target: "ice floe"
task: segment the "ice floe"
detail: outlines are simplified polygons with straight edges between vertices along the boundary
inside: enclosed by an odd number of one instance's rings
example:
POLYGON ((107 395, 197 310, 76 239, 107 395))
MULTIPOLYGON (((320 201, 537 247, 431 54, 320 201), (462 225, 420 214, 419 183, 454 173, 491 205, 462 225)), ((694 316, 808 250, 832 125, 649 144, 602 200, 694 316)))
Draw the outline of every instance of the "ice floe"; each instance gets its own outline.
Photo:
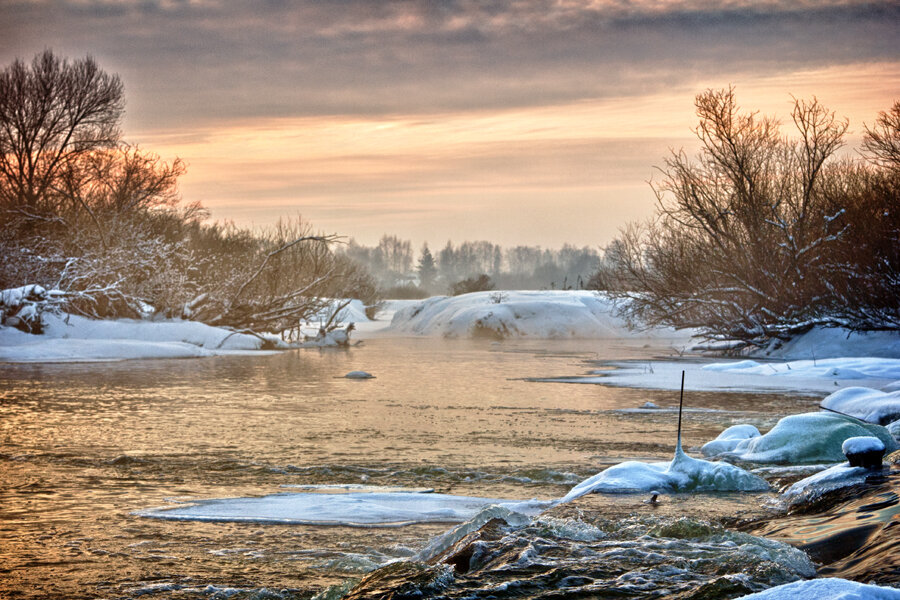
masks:
POLYGON ((821 403, 822 407, 850 415, 871 423, 886 425, 900 419, 900 391, 882 392, 874 389, 859 387, 850 387, 838 391, 825 398, 821 403))
POLYGON ((547 501, 522 501, 421 493, 398 492, 394 493, 286 493, 259 497, 200 500, 185 505, 144 510, 137 513, 141 516, 173 520, 187 520, 198 521, 360 526, 366 527, 393 526, 430 522, 465 522, 487 507, 497 505, 519 513, 535 515, 552 504, 547 501))
POLYGON ((896 450, 899 446, 884 427, 859 421, 853 418, 832 413, 820 412, 794 415, 782 418, 766 435, 739 440, 733 449, 708 455, 756 463, 783 464, 805 464, 829 462, 842 462, 845 458, 842 449, 843 442, 849 438, 861 436, 873 436, 882 441, 888 451, 896 450))
POLYGON ((759 592, 741 597, 742 600, 900 600, 900 589, 860 583, 838 578, 824 578, 802 581, 798 581, 778 586, 759 592))

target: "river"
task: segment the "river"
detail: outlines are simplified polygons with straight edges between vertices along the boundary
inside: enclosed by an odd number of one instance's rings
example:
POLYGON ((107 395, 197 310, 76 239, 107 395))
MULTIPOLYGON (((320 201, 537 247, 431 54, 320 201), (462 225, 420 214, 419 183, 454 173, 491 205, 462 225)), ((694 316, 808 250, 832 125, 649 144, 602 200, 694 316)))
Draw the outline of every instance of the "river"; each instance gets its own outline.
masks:
MULTIPOLYGON (((672 354, 670 349, 621 340, 492 342, 388 337, 371 339, 348 350, 295 350, 274 355, 92 363, 0 365, 0 598, 310 597, 394 559, 410 557, 451 526, 443 523, 384 528, 335 527, 246 523, 175 522, 138 516, 135 512, 177 500, 267 495, 292 490, 287 486, 349 484, 430 488, 441 493, 516 499, 556 499, 581 480, 621 460, 666 460, 672 456, 677 416, 672 410, 634 411, 648 400, 664 408, 678 405, 673 392, 534 382, 527 379, 584 373, 588 360, 647 360, 672 354), (353 380, 341 377, 353 369, 371 372, 375 379, 353 380)), ((685 448, 697 447, 738 421, 768 428, 781 416, 811 410, 817 399, 799 395, 691 393, 684 428, 685 448)), ((675 499, 660 515, 710 517, 739 513, 765 513, 759 494, 675 499)), ((614 519, 641 510, 638 498, 586 498, 585 506, 614 519)))

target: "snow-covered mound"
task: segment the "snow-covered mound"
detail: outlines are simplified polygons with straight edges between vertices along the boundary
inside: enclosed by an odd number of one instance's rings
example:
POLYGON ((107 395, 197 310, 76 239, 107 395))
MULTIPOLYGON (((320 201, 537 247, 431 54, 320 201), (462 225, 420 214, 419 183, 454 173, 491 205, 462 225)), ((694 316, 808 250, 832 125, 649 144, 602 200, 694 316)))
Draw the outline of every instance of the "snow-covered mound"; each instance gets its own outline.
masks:
POLYGON ((900 590, 893 588, 860 583, 838 578, 824 578, 803 581, 799 581, 774 587, 763 591, 741 597, 741 600, 900 600, 900 590))
POLYGON ((595 492, 606 493, 628 493, 658 491, 663 492, 684 492, 695 491, 700 492, 723 491, 763 491, 769 489, 769 485, 761 478, 733 465, 722 462, 711 462, 688 457, 679 446, 672 461, 666 462, 645 463, 636 461, 628 461, 611 467, 584 481, 573 488, 560 502, 566 502, 586 494, 595 492))
POLYGON ((793 415, 783 418, 765 435, 740 440, 732 449, 713 455, 720 457, 756 463, 785 464, 811 464, 843 461, 842 443, 849 438, 861 436, 873 436, 882 441, 888 452, 898 449, 898 445, 885 428, 879 425, 864 423, 852 418, 830 413, 821 412, 793 415))
POLYGON ((748 375, 756 375, 815 378, 825 378, 838 380, 849 379, 880 379, 893 380, 900 379, 900 359, 867 357, 857 358, 838 358, 796 361, 779 363, 769 362, 760 363, 752 360, 706 364, 703 370, 748 375))
POLYGON ((254 336, 236 333, 197 322, 176 320, 158 321, 146 321, 126 319, 114 320, 95 320, 73 315, 58 315, 44 312, 43 319, 46 326, 42 335, 28 334, 9 327, 0 327, 0 362, 50 362, 135 359, 142 358, 177 358, 200 357, 239 352, 258 352, 263 341, 254 336))
POLYGON ((603 294, 587 291, 505 291, 501 292, 478 292, 452 297, 433 297, 396 311, 389 329, 394 332, 451 337, 485 337, 499 339, 511 337, 528 337, 548 339, 573 338, 674 337, 688 337, 673 330, 657 330, 638 332, 629 329, 624 321, 615 315, 612 301, 603 294))
POLYGON ((815 360, 827 358, 852 357, 869 357, 900 358, 900 332, 894 331, 853 332, 842 328, 816 327, 805 333, 797 336, 786 342, 774 341, 767 347, 754 353, 758 356, 787 359, 806 359, 815 360))
POLYGON ((753 438, 760 437, 760 432, 755 426, 747 424, 739 424, 727 428, 714 440, 708 442, 701 447, 701 453, 705 456, 716 456, 726 452, 730 452, 734 450, 740 442, 753 438))
POLYGON ((900 419, 900 391, 883 392, 869 388, 859 387, 849 387, 838 391, 825 398, 821 403, 822 407, 850 415, 871 423, 886 425, 900 419))
POLYGON ((545 501, 523 501, 457 496, 443 494, 402 492, 392 493, 364 493, 335 494, 319 493, 290 493, 251 498, 233 498, 205 500, 173 508, 166 507, 141 511, 137 515, 172 520, 234 522, 360 526, 396 526, 414 523, 435 522, 459 523, 467 521, 488 506, 497 505, 523 514, 536 515, 552 504, 545 501))

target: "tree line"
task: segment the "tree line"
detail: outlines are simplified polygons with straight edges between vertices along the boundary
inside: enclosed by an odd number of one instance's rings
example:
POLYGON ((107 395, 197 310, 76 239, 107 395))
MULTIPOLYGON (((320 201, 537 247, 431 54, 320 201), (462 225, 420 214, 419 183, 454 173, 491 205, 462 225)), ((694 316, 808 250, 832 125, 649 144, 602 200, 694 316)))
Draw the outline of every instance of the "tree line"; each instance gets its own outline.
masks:
POLYGON ((586 289, 593 274, 599 269, 601 258, 599 249, 567 245, 555 250, 522 245, 506 248, 487 241, 466 241, 456 245, 450 240, 439 250, 433 253, 426 241, 415 256, 411 241, 385 234, 376 246, 363 246, 352 240, 341 251, 367 269, 376 280, 384 297, 424 297, 434 294, 456 294, 491 289, 586 289))
POLYGON ((595 287, 608 290, 619 298, 622 311, 637 324, 696 328, 709 339, 741 340, 755 346, 807 331, 814 326, 839 326, 854 330, 900 330, 900 101, 879 114, 873 125, 864 127, 862 147, 853 153, 841 152, 850 125, 816 100, 795 100, 790 117, 793 135, 784 135, 778 119, 739 109, 733 88, 698 94, 695 103, 699 120, 695 133, 702 146, 697 157, 675 150, 660 169, 661 178, 652 185, 658 199, 655 219, 625 226, 620 237, 606 248, 602 265, 594 280, 595 287))
MULTIPOLYGON (((200 204, 183 202, 176 186, 186 167, 179 158, 170 162, 123 140, 124 88, 119 77, 104 72, 91 57, 70 61, 47 50, 28 63, 18 59, 0 73, 0 255, 0 290, 32 283, 54 291, 53 301, 67 311, 94 317, 178 316, 239 329, 286 331, 324 308, 331 298, 353 295, 375 302, 375 284, 366 272, 344 255, 332 251, 337 236, 314 233, 310 225, 298 217, 258 231, 207 221, 208 213, 200 204)), ((0 318, 12 317, 16 307, 0 307, 0 318)))

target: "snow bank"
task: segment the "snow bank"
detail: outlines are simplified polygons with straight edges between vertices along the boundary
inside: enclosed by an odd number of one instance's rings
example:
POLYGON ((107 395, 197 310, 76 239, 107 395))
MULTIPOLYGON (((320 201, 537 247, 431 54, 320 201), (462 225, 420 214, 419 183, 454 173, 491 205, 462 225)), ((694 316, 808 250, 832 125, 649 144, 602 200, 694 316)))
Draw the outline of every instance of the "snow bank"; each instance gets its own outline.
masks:
POLYGON ((118 320, 95 320, 73 315, 59 315, 44 313, 45 331, 40 335, 32 335, 7 327, 0 327, 0 362, 51 362, 121 360, 145 358, 190 358, 232 353, 258 352, 262 342, 255 336, 240 334, 196 322, 175 320, 162 321, 118 320))
POLYGON ((606 493, 629 493, 658 491, 662 492, 755 491, 769 490, 769 486, 764 480, 736 466, 722 462, 712 462, 691 458, 679 447, 672 462, 645 463, 636 461, 628 461, 611 467, 584 481, 573 488, 560 502, 566 502, 586 494, 595 492, 606 493))
POLYGON ((886 425, 900 419, 900 391, 885 392, 863 387, 850 387, 835 392, 824 399, 821 404, 822 407, 850 415, 871 423, 886 425))
POLYGON ((394 332, 451 337, 485 337, 497 339, 513 337, 530 337, 546 339, 577 338, 597 338, 688 337, 669 329, 636 332, 629 329, 623 320, 615 316, 612 301, 604 295, 588 291, 505 291, 501 292, 478 292, 452 297, 433 297, 396 311, 389 329, 394 332))
POLYGON ((708 442, 701 447, 701 453, 705 456, 715 456, 727 452, 734 451, 738 444, 743 441, 753 438, 759 437, 761 434, 755 426, 747 424, 741 424, 729 427, 722 432, 715 440, 708 442))
POLYGON ((542 378, 541 381, 568 383, 596 384, 647 389, 679 390, 682 370, 686 372, 685 391, 716 391, 768 393, 794 393, 821 397, 844 387, 864 385, 871 387, 883 387, 885 380, 873 378, 859 379, 839 379, 827 376, 816 377, 809 373, 803 375, 772 377, 772 370, 766 367, 767 373, 751 373, 738 370, 713 370, 704 368, 709 363, 692 360, 677 360, 661 361, 632 360, 603 362, 605 369, 593 371, 591 376, 559 378, 542 378))
POLYGON ((741 600, 900 600, 900 590, 892 588, 860 583, 837 578, 824 578, 804 581, 799 581, 774 587, 763 591, 741 597, 741 600))
POLYGON ((523 514, 536 515, 552 504, 545 501, 523 501, 457 496, 441 494, 400 492, 396 493, 363 493, 334 494, 320 493, 302 493, 280 494, 254 498, 211 499, 172 508, 165 507, 136 512, 140 516, 172 520, 190 520, 197 521, 359 526, 397 526, 415 523, 436 522, 460 523, 469 520, 487 507, 495 505, 523 514))
POLYGON ((796 336, 787 342, 773 341, 769 346, 754 353, 756 356, 787 359, 816 359, 847 357, 871 357, 900 358, 900 332, 895 331, 852 332, 847 329, 816 327, 804 334, 796 336))
POLYGON ((703 366, 703 370, 749 375, 779 376, 834 379, 838 380, 849 379, 879 379, 894 380, 900 378, 900 359, 865 357, 858 358, 839 358, 795 361, 779 363, 769 362, 761 363, 751 360, 732 362, 714 363, 703 366))
POLYGON ((794 415, 783 418, 765 435, 740 440, 732 450, 710 455, 722 458, 727 458, 756 463, 787 464, 803 464, 841 462, 845 459, 842 449, 843 442, 849 438, 861 436, 873 436, 882 441, 889 452, 897 449, 898 445, 885 428, 874 424, 863 423, 851 418, 831 413, 820 412, 794 415))

